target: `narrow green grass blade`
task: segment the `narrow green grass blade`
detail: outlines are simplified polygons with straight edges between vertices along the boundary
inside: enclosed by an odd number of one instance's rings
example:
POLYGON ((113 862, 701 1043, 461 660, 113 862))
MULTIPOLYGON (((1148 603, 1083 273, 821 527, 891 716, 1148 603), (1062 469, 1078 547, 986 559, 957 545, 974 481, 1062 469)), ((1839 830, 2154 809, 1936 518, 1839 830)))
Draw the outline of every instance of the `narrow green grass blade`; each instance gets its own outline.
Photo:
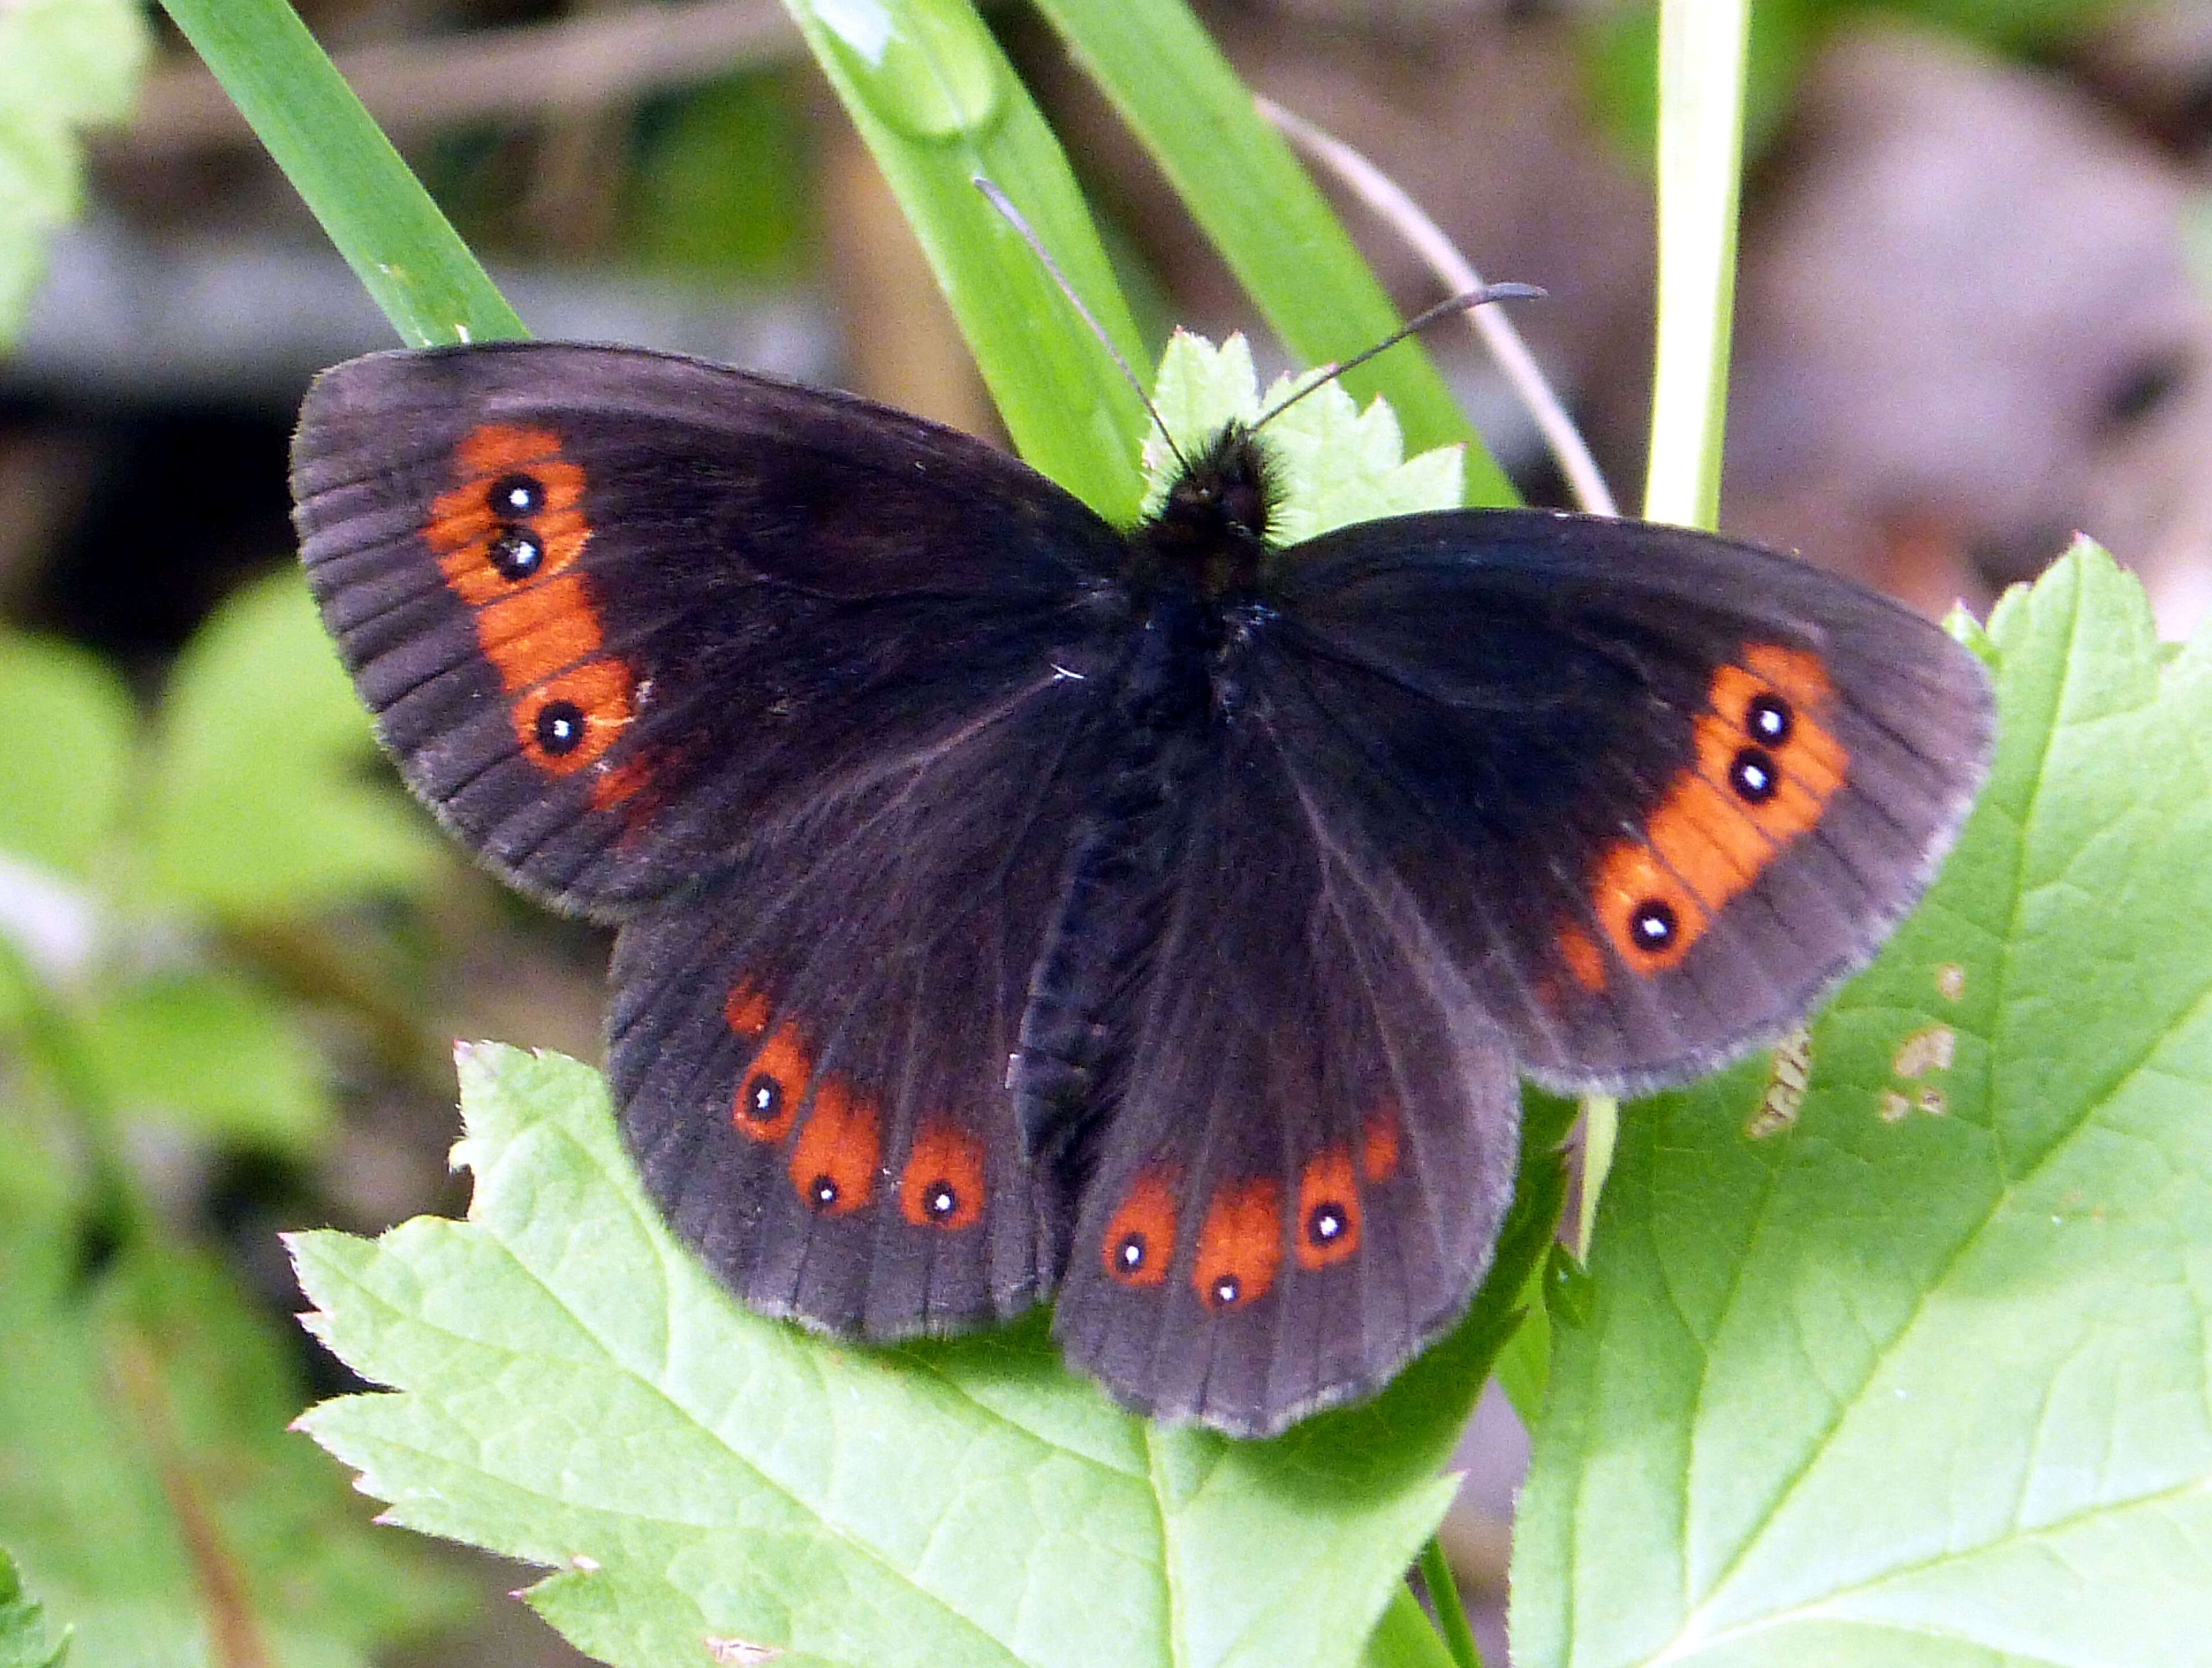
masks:
MULTIPOLYGON (((1381 286, 1285 143, 1259 116, 1245 88, 1182 0, 1041 0, 1041 8, 1142 141, 1290 351, 1311 364, 1346 359, 1386 336, 1400 319, 1381 286)), ((1361 397, 1383 392, 1395 407, 1410 452, 1474 439, 1473 432, 1426 355, 1409 343, 1346 379, 1361 397)), ((1477 442, 1470 445, 1467 492, 1473 503, 1512 502, 1516 495, 1477 442)))
POLYGON ((1734 284, 1749 11, 1748 0, 1662 0, 1660 17, 1658 170, 1658 324, 1651 440, 1644 513, 1650 519, 1711 529, 1717 522, 1734 284))
POLYGON ((965 0, 787 0, 787 4, 913 226, 1016 445, 1025 459, 1114 519, 1133 519, 1141 491, 1134 443, 1146 427, 1140 403, 1031 252, 972 185, 975 176, 987 176, 1014 203, 1123 355, 1137 366, 1147 357, 1059 144, 986 27, 965 0))
POLYGON ((408 346, 526 336, 524 326, 284 0, 163 0, 166 9, 212 71, 408 346))

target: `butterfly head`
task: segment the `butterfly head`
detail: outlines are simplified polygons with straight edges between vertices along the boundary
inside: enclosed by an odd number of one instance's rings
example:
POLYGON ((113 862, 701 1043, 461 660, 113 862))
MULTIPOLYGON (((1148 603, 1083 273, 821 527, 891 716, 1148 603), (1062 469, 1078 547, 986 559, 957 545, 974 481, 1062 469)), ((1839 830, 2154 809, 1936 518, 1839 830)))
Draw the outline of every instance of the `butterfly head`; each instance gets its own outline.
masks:
POLYGON ((1212 597, 1252 586, 1272 546, 1268 533, 1281 496, 1274 465, 1261 439, 1244 423, 1231 422, 1192 453, 1171 483, 1157 514, 1137 531, 1137 540, 1164 574, 1192 585, 1202 594, 1212 597))

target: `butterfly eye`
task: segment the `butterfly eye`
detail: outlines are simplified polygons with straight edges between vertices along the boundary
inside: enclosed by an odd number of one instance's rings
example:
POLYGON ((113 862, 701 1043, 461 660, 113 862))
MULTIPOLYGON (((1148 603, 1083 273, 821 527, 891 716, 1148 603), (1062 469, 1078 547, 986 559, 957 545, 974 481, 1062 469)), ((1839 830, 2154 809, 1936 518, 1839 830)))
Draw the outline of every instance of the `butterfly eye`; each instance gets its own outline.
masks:
POLYGON ((545 505, 545 488, 537 476, 520 471, 505 475, 493 482, 488 492, 488 505, 493 514, 503 519, 526 519, 539 513, 545 505))
POLYGON ((538 572, 544 561, 544 547, 535 534, 526 528, 506 524, 498 529, 487 549, 487 557, 496 572, 511 582, 520 582, 538 572))
POLYGON ((1793 725, 1793 715, 1789 704, 1779 696, 1771 693, 1762 693, 1753 697, 1746 707, 1745 728, 1750 736, 1771 747, 1781 745, 1789 739, 1793 725))
POLYGON ((1737 752, 1731 761, 1728 778, 1730 785, 1738 797, 1751 804, 1763 804, 1773 798, 1778 786, 1773 757, 1761 748, 1747 746, 1737 752))

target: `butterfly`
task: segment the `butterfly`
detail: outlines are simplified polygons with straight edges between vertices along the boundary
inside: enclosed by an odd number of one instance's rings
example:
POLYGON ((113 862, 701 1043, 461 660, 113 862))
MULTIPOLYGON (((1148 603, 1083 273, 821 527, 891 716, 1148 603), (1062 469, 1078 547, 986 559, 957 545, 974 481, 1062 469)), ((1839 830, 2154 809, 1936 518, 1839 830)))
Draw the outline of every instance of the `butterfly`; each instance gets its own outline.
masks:
POLYGON ((292 476, 307 578, 384 743, 413 790, 495 873, 556 908, 616 925, 605 1069, 644 1185, 679 1235, 744 1303, 838 1336, 880 1341, 990 1326, 1049 1298, 1065 1358, 1133 1410, 1251 1437, 1377 1388, 1462 1313, 1488 1263, 1516 1173, 1519 1083, 1636 1093, 1696 1076, 1793 1023, 1912 906, 1958 829, 1985 767, 1994 719, 1984 670, 1941 630, 1887 600, 1783 556, 1698 531, 1549 512, 1449 510, 1368 521, 1284 547, 1269 536, 1280 489, 1266 432, 1232 422, 1188 454, 1156 513, 1121 531, 1042 476, 973 439, 860 399, 628 347, 507 343, 367 356, 325 373, 305 400, 292 476))

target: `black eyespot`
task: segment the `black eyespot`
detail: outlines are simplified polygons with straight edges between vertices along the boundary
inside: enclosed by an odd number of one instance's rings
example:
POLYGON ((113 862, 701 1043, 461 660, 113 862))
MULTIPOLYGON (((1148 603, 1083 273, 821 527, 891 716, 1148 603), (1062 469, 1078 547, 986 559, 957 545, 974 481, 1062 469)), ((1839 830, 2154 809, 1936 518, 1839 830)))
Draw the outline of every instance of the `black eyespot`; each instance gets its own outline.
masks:
POLYGON ((490 543, 486 554, 494 568, 504 578, 511 581, 521 581, 534 573, 542 563, 544 552, 538 537, 527 528, 509 525, 500 526, 490 543))
POLYGON ((1753 738, 1770 747, 1779 746, 1789 739, 1794 725, 1794 718, 1789 704, 1780 697, 1769 692, 1754 696, 1747 705, 1745 729, 1753 738))
POLYGON ((777 1079, 764 1072, 750 1077, 745 1083, 741 1099, 744 1114, 750 1120, 769 1125, 775 1121, 781 1107, 783 1098, 782 1086, 777 1079))
POLYGON ((957 1192, 950 1183, 940 1180, 929 1185, 925 1191, 924 1209, 931 1217, 937 1219, 950 1218, 957 1210, 959 1203, 957 1192))
POLYGON ((1340 1205, 1331 1200, 1315 1204, 1307 1216, 1305 1227, 1309 1244, 1319 1246, 1333 1244, 1345 1233, 1347 1224, 1346 1215, 1340 1205))
POLYGON ((538 710, 533 725, 538 743, 545 754, 558 756, 569 753, 580 744, 585 737, 585 716, 581 709, 572 701, 559 700, 549 701, 538 710))
POLYGON ((1125 1273, 1133 1273, 1144 1268, 1147 1254, 1147 1246, 1142 1233, 1132 1232, 1124 1236, 1116 1247, 1115 1256, 1116 1265, 1125 1273))
POLYGON ((1773 758, 1761 748, 1747 747, 1737 751, 1728 771, 1730 786, 1739 798, 1752 804, 1763 804, 1773 798, 1778 790, 1778 779, 1773 758))
POLYGON ((493 515, 503 520, 526 519, 538 514, 544 507, 545 495, 542 482, 529 474, 518 472, 501 476, 489 488, 488 503, 493 515))
POLYGON ((827 1173, 815 1177, 809 1185, 807 1191, 808 1202, 817 1210, 828 1210, 836 1204, 839 1198, 839 1191, 836 1182, 827 1173))
POLYGON ((1212 1286, 1212 1296, 1216 1307, 1229 1307, 1236 1303, 1241 1293, 1241 1284, 1237 1276, 1231 1274, 1219 1277, 1212 1286))
POLYGON ((1632 918, 1632 931, 1637 945, 1644 950, 1656 952, 1665 949, 1674 941, 1678 928, 1678 918, 1673 907, 1662 900, 1650 899, 1639 903, 1632 918))

